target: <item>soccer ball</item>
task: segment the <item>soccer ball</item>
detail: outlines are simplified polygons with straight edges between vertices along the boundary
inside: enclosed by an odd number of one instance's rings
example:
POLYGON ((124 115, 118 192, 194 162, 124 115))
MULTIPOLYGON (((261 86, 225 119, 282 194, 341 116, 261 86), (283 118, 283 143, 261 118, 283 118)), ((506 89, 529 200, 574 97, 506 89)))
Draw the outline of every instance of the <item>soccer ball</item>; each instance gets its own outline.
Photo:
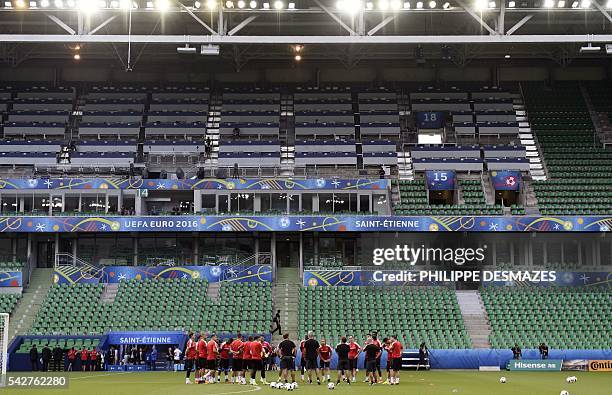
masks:
POLYGON ((271 382, 269 386, 271 387, 269 388, 274 388, 272 389, 276 388, 277 383, 275 382, 271 382))
POLYGON ((279 383, 276 383, 276 389, 283 389, 284 387, 284 386, 281 382, 277 382, 279 383))
POLYGON ((293 382, 292 384, 295 390, 296 389, 298 388, 298 383, 297 382, 293 382))
POLYGON ((562 390, 560 393, 560 395, 569 395, 569 392, 565 390, 562 390))
POLYGON ((506 383, 507 380, 505 379, 507 378, 502 376, 502 377, 499 379, 500 383, 504 384, 502 383, 506 383))
POLYGON ((327 386, 329 390, 334 390, 335 388, 335 384, 331 382, 327 384, 329 385, 327 386))
POLYGON ((290 383, 286 383, 284 386, 284 389, 288 391, 292 391, 293 389, 290 383))

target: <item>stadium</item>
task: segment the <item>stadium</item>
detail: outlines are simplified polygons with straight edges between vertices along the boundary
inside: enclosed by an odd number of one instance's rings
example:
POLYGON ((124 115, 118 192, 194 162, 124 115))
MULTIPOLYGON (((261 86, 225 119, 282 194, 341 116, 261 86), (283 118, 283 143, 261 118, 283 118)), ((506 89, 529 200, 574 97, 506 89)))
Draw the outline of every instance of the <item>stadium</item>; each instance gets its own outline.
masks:
POLYGON ((364 394, 610 394, 612 372, 612 1, 596 0, 406 0, 239 0, 0 0, 0 308, 1 392, 18 394, 53 388, 58 394, 239 394, 290 391, 311 395, 320 390, 364 394))

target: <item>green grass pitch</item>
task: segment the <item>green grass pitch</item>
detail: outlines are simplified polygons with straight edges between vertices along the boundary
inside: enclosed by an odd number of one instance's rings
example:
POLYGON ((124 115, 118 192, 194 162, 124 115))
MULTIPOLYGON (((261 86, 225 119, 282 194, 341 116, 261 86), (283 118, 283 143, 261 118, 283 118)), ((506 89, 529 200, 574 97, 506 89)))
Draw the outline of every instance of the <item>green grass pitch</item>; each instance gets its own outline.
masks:
MULTIPOLYGON (((612 373, 550 372, 497 372, 451 371, 408 372, 402 372, 400 386, 379 385, 372 387, 362 381, 362 374, 358 383, 350 385, 342 384, 332 391, 328 390, 326 384, 322 386, 305 384, 298 380, 299 388, 292 393, 296 395, 348 394, 353 395, 387 394, 448 395, 460 394, 471 395, 557 395, 563 390, 569 391, 570 395, 612 395, 612 373), (566 384, 565 377, 576 374, 579 382, 572 384, 566 384), (498 383, 501 376, 505 376, 508 381, 504 384, 498 383)), ((16 389, 0 389, 0 394, 40 394, 45 391, 51 395, 151 395, 200 394, 223 395, 255 394, 267 395, 288 392, 283 390, 274 390, 262 385, 258 387, 226 384, 202 385, 186 385, 184 381, 185 373, 162 372, 114 373, 102 372, 69 373, 69 387, 65 389, 44 390, 16 389)), ((271 372, 268 376, 268 381, 277 380, 277 372, 271 372)))

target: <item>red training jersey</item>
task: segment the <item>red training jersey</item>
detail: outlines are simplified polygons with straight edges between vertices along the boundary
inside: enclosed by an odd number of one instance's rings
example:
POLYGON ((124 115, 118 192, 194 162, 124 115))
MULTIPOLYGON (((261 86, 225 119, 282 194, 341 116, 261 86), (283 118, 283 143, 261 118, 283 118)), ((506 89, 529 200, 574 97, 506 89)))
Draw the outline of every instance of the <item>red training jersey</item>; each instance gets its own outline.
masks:
POLYGON ((215 360, 217 356, 218 352, 218 345, 215 340, 210 340, 207 345, 207 352, 208 354, 207 359, 210 360, 215 360))
POLYGON ((348 358, 350 359, 354 359, 358 357, 360 349, 361 348, 359 344, 355 342, 351 343, 349 343, 349 351, 348 358))
POLYGON ((198 356, 198 358, 207 358, 207 344, 203 337, 199 339, 196 345, 198 356))
POLYGON ((303 339, 300 343, 300 347, 299 347, 302 354, 303 356, 304 354, 305 348, 304 344, 305 346, 305 342, 303 339))
POLYGON ((192 339, 189 339, 186 346, 186 352, 185 350, 186 359, 191 360, 192 360, 196 359, 197 355, 198 355, 196 342, 192 339))
POLYGON ((225 342, 221 345, 219 355, 221 359, 229 359, 230 352, 231 346, 226 342, 225 342))
POLYGON ((250 351, 251 359, 254 360, 261 360, 262 358, 263 344, 258 341, 254 341, 250 343, 250 351))
POLYGON ((90 359, 93 361, 97 360, 97 352, 94 350, 93 349, 90 353, 90 359))
POLYGON ((235 339, 232 343, 230 347, 234 359, 242 359, 243 355, 243 347, 244 343, 239 339, 235 339))
POLYGON ((390 350, 391 354, 391 358, 395 359, 397 358, 401 358, 402 354, 403 347, 401 343, 398 341, 396 341, 391 345, 390 350))
POLYGON ((88 351, 85 347, 83 350, 82 348, 81 355, 81 359, 82 361, 86 361, 88 358, 88 351))
POLYGON ((69 350, 67 356, 70 361, 71 361, 75 360, 76 356, 76 350, 71 350, 73 349, 69 350))
POLYGON ((332 350, 330 346, 328 345, 323 345, 319 347, 319 354, 321 359, 326 361, 330 359, 331 357, 332 350))
POLYGON ((243 360, 251 360, 251 346, 250 346, 252 342, 247 341, 243 343, 243 360))

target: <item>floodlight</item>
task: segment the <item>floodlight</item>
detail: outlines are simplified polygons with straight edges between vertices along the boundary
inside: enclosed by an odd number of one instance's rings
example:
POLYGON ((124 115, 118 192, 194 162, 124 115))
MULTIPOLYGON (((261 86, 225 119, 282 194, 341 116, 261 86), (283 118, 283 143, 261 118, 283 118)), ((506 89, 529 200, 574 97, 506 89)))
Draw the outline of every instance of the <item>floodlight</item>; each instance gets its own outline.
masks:
POLYGON ((369 1, 366 4, 366 8, 367 10, 371 10, 375 7, 374 6, 373 2, 369 1))
POLYGON ((157 0, 156 4, 156 8, 160 11, 163 12, 167 11, 170 7, 169 1, 167 0, 157 0))
POLYGON ((147 1, 145 6, 146 6, 147 9, 151 9, 155 8, 155 6, 153 2, 154 1, 147 1))
POLYGON ((450 4, 449 2, 445 2, 442 7, 444 9, 448 9, 450 8, 450 4))
POLYGON ((516 5, 515 1, 509 1, 508 6, 510 8, 515 8, 516 6, 516 5))
POLYGON ((601 47, 597 46, 592 46, 591 42, 586 45, 588 46, 584 46, 580 48, 580 53, 597 53, 601 51, 601 47))
POLYGON ((606 4, 606 8, 610 9, 611 7, 612 9, 612 0, 608 0, 606 4))
POLYGON ((54 2, 54 6, 57 8, 63 8, 64 6, 63 0, 55 0, 54 2))
POLYGON ((550 8, 554 7, 555 3, 554 4, 554 0, 545 0, 544 3, 544 7, 546 8, 550 8))
POLYGON ((580 5, 582 9, 583 8, 589 8, 591 5, 591 1, 589 0, 582 0, 580 5))
MULTIPOLYGON (((234 7, 234 2, 229 0, 225 2, 225 8, 229 9, 233 9, 234 7)), ((207 4, 207 8, 212 9, 214 9, 209 7, 208 6, 208 2, 207 4)))
POLYGON ((30 9, 35 8, 37 8, 37 4, 36 1, 30 1, 29 3, 29 7, 30 9))
POLYGON ((301 55, 295 55, 294 59, 297 61, 301 61, 302 59, 301 55))
POLYGON ((249 6, 252 10, 253 9, 257 8, 257 1, 250 1, 249 6))
POLYGON ((496 4, 495 1, 489 1, 488 6, 488 8, 492 8, 490 9, 496 8, 496 4))
POLYGON ((67 0, 66 5, 70 8, 75 8, 76 4, 74 0, 67 0))
POLYGON ((24 0, 16 0, 15 3, 15 7, 21 9, 22 9, 26 7, 26 4, 24 0))
POLYGON ((264 2, 266 3, 263 3, 263 8, 266 9, 270 9, 270 4, 268 2, 264 2))
POLYGON ((578 1, 574 1, 571 6, 571 7, 575 9, 576 8, 578 8, 579 4, 579 2, 578 1))
POLYGON ((7 8, 12 8, 12 3, 9 1, 4 1, 4 7, 7 8))
POLYGON ((46 8, 49 7, 50 3, 49 4, 49 0, 42 0, 40 1, 40 5, 42 8, 46 8))
POLYGON ((475 6, 476 10, 481 12, 485 10, 488 7, 487 0, 476 0, 475 2, 475 6))
POLYGON ((237 7, 241 9, 243 9, 246 5, 244 0, 239 0, 237 3, 237 7))
POLYGON ((406 9, 410 9, 411 5, 410 2, 406 1, 405 3, 404 1, 403 8, 406 9))
POLYGON ((423 7, 423 3, 422 1, 418 1, 416 4, 416 8, 418 9, 422 9, 423 7))
POLYGON ((194 47, 189 47, 188 43, 187 45, 186 43, 184 47, 177 47, 177 52, 180 54, 193 54, 197 53, 197 49, 194 47))
POLYGON ((559 0, 557 4, 557 7, 560 8, 564 8, 566 4, 565 0, 559 0))
POLYGON ((207 0, 206 3, 206 8, 210 10, 214 10, 217 8, 218 4, 219 3, 215 0, 207 0))
POLYGON ((337 2, 336 7, 340 10, 347 13, 354 14, 358 12, 362 7, 362 3, 361 0, 341 0, 337 2))
POLYGON ((78 54, 74 54, 73 59, 75 60, 79 60, 81 59, 81 55, 77 53, 78 54))
POLYGON ((196 9, 200 9, 201 7, 201 2, 199 1, 195 1, 194 4, 194 8, 196 9))
POLYGON ((294 2, 290 2, 289 4, 288 2, 288 9, 295 9, 295 4, 294 2))
POLYGON ((509 54, 507 54, 503 57, 506 59, 510 59, 511 57, 511 55, 509 54))
POLYGON ((274 2, 274 7, 276 10, 280 10, 284 8, 284 3, 282 1, 278 0, 274 2))
POLYGON ((433 8, 432 9, 436 7, 437 4, 436 1, 431 0, 429 3, 429 8, 433 8))
POLYGON ((110 3, 110 8, 112 8, 116 9, 120 8, 120 1, 118 0, 112 0, 110 3))
POLYGON ((402 8, 402 4, 400 0, 391 0, 390 5, 391 9, 396 10, 398 10, 402 8))

